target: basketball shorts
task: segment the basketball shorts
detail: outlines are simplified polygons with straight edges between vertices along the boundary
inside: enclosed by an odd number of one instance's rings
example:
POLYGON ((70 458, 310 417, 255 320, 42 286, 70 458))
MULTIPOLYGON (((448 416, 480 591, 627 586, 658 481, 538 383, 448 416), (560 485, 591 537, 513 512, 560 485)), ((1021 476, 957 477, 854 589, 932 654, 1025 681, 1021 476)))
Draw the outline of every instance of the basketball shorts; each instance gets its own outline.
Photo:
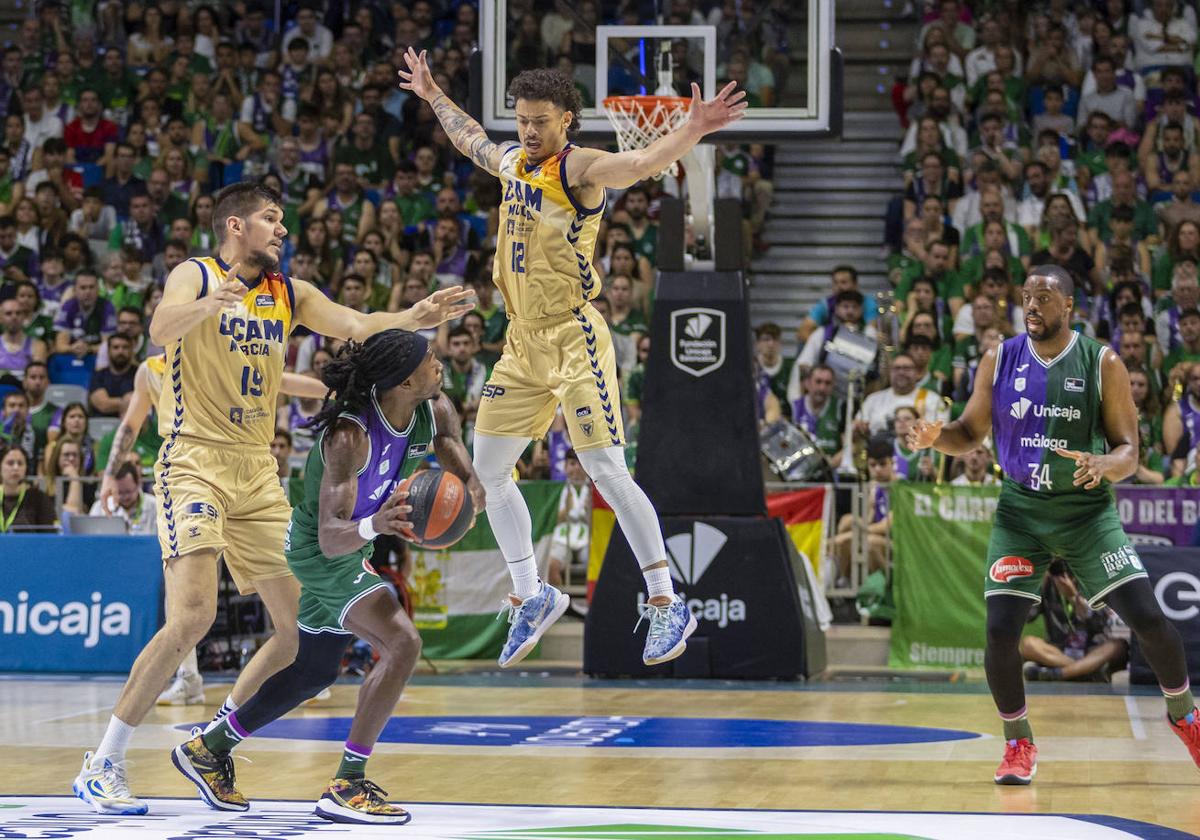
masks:
POLYGON ((283 555, 283 540, 291 510, 279 481, 276 462, 265 447, 261 451, 244 447, 223 446, 182 437, 164 441, 155 466, 155 491, 159 498, 158 533, 164 561, 208 548, 224 554, 224 562, 242 595, 256 592, 255 581, 291 575, 283 555))
POLYGON ((565 315, 533 321, 514 319, 510 324, 504 351, 484 389, 475 425, 476 433, 539 439, 545 435, 553 421, 556 407, 561 405, 575 451, 623 445, 624 439, 615 357, 611 336, 603 318, 589 303, 565 315))
POLYGON ((1006 483, 1001 492, 988 548, 984 595, 1003 594, 1017 595, 1040 601, 1043 578, 1053 558, 1062 558, 1078 582, 1080 590, 1093 608, 1101 606, 1105 595, 1130 580, 1149 576, 1124 531, 1110 494, 1067 494, 1052 496, 1015 489, 1006 483))
POLYGON ((315 535, 301 534, 293 523, 289 528, 285 551, 287 564, 301 585, 298 626, 305 631, 314 633, 323 632, 350 633, 344 626, 345 618, 354 604, 371 592, 389 587, 370 565, 371 550, 366 550, 330 559, 321 552, 315 535))

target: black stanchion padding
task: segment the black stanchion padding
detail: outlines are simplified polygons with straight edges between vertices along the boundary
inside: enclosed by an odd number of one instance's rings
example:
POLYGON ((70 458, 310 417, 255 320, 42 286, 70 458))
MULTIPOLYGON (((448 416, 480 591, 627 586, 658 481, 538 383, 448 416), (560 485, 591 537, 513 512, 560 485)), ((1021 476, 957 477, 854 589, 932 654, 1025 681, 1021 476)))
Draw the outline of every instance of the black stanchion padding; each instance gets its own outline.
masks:
POLYGON ((764 515, 766 507, 759 451, 748 300, 743 277, 738 273, 661 273, 658 281, 642 407, 637 478, 661 515, 764 515))
POLYGON ((743 214, 741 202, 736 198, 716 199, 714 206, 714 226, 713 237, 715 270, 719 272, 732 271, 740 271, 746 268, 745 253, 743 214))
POLYGON ((680 272, 684 271, 684 256, 686 240, 684 203, 678 198, 665 195, 660 198, 660 206, 658 222, 658 236, 656 258, 656 267, 661 271, 680 272))
POLYGON ((594 676, 667 677, 704 677, 746 679, 795 679, 814 675, 825 668, 824 638, 813 615, 813 600, 805 577, 798 587, 795 569, 799 559, 782 522, 776 518, 695 517, 665 517, 662 523, 676 590, 685 596, 699 624, 682 657, 658 666, 645 666, 642 662, 646 623, 636 635, 629 633, 645 595, 644 577, 620 529, 613 533, 586 620, 584 642, 584 671, 594 676))
MULTIPOLYGON (((1200 548, 1181 546, 1160 546, 1138 545, 1138 554, 1149 575, 1150 581, 1160 606, 1168 618, 1175 626, 1183 640, 1190 679, 1194 685, 1200 685, 1200 548)), ((1135 636, 1131 635, 1130 665, 1130 682, 1137 684, 1157 684, 1157 680, 1140 649, 1135 636)))

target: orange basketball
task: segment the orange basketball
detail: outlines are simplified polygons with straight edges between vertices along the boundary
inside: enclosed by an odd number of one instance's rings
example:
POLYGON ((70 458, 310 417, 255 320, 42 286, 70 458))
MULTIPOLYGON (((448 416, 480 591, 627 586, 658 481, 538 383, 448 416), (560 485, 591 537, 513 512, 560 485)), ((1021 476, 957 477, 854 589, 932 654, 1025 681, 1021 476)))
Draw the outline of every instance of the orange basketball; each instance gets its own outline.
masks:
POLYGON ((429 469, 414 474, 401 483, 400 488, 409 492, 407 502, 412 508, 409 518, 413 525, 412 532, 404 535, 408 541, 425 548, 438 549, 449 547, 460 540, 470 527, 474 514, 473 504, 462 480, 455 475, 440 469, 429 469))

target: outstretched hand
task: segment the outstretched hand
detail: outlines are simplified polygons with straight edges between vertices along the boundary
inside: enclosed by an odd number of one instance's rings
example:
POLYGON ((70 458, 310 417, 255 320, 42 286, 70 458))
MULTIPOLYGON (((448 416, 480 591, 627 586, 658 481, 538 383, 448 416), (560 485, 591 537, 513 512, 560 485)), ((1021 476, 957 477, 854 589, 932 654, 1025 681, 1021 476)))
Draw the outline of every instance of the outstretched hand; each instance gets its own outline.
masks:
POLYGON ((402 69, 397 72, 401 79, 399 87, 404 90, 410 91, 422 99, 431 102, 441 91, 434 81, 426 59, 427 53, 424 49, 419 54, 410 46, 404 54, 404 59, 407 66, 407 70, 402 69))
POLYGON ((712 100, 702 101, 700 86, 692 82, 692 96, 689 112, 689 122, 703 134, 708 134, 718 130, 740 119, 748 106, 745 90, 736 90, 738 84, 731 80, 712 100))
POLYGON ((453 286, 435 292, 413 306, 409 311, 415 321, 415 329, 429 329, 437 327, 444 322, 460 318, 473 310, 475 304, 462 302, 474 295, 474 291, 460 286, 453 286))

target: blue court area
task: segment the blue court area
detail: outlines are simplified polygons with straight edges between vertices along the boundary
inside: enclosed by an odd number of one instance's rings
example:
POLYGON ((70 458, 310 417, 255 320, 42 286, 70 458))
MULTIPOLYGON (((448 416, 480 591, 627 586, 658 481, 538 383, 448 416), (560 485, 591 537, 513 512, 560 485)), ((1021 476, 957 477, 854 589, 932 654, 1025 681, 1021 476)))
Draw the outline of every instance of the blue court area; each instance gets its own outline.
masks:
MULTIPOLYGON (((551 716, 510 717, 501 716, 392 717, 380 737, 380 742, 448 746, 506 746, 668 748, 747 748, 896 745, 979 739, 979 733, 951 729, 814 721, 792 721, 734 718, 697 718, 610 716, 589 717, 551 716)), ((282 719, 255 733, 255 737, 301 740, 343 741, 349 736, 351 717, 282 719)))

